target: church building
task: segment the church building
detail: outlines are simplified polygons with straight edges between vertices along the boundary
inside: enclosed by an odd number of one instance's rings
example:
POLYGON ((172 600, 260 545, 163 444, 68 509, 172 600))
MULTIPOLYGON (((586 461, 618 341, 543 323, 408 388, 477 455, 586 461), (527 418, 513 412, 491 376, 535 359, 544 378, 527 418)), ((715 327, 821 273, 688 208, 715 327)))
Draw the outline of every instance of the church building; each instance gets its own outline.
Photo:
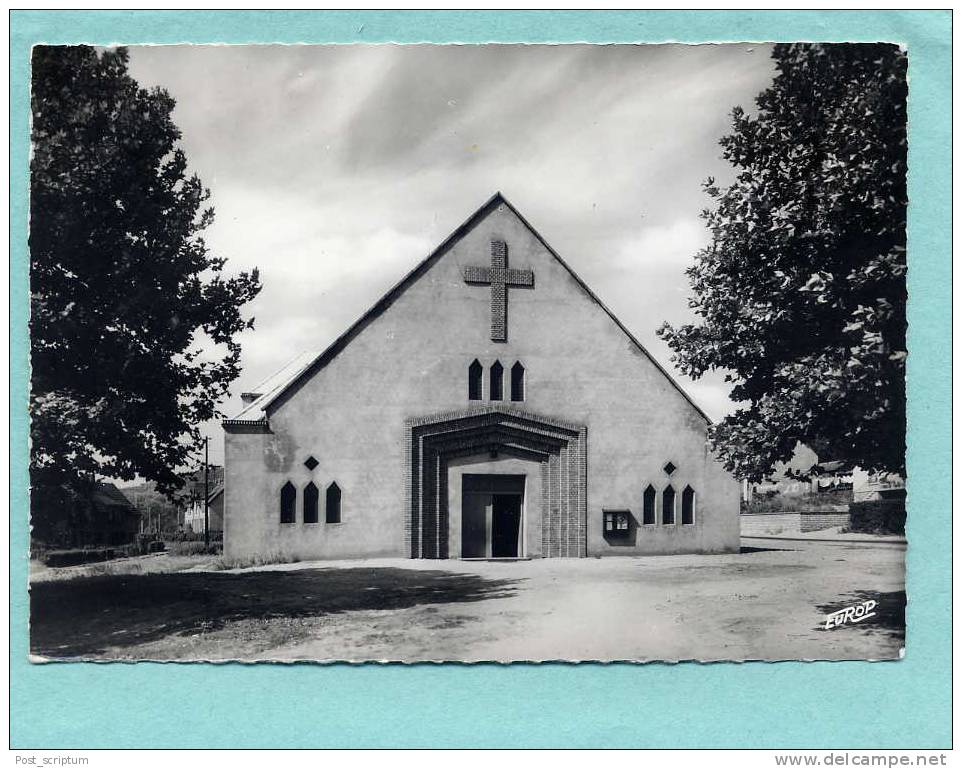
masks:
POLYGON ((224 546, 227 557, 366 558, 529 558, 734 552, 739 548, 739 484, 712 457, 707 442, 708 418, 500 192, 486 203, 325 350, 303 355, 243 397, 243 410, 225 422, 224 546))

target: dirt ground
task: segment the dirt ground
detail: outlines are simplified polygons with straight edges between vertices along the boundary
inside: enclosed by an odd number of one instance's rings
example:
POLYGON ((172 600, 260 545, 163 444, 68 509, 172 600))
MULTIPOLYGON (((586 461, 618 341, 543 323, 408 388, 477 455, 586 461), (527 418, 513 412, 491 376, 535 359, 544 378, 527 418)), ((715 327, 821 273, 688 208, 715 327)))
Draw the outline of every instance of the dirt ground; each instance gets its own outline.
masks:
POLYGON ((299 563, 233 571, 212 571, 210 560, 182 558, 167 565, 157 556, 143 569, 133 559, 112 568, 37 571, 31 577, 31 651, 41 658, 196 660, 504 661, 517 660, 602 660, 897 659, 904 644, 904 543, 888 541, 869 543, 745 539, 741 554, 499 562, 383 560, 299 563), (825 614, 867 599, 877 600, 876 616, 859 624, 824 630, 825 614))

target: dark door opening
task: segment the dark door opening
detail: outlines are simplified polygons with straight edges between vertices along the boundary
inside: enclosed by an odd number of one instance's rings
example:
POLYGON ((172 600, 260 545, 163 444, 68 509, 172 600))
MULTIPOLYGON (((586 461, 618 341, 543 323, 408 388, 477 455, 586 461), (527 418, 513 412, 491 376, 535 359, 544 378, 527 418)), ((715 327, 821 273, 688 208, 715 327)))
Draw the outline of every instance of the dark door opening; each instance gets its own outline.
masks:
POLYGON ((503 557, 514 558, 519 557, 521 510, 522 496, 513 494, 494 494, 492 502, 492 557, 503 557))

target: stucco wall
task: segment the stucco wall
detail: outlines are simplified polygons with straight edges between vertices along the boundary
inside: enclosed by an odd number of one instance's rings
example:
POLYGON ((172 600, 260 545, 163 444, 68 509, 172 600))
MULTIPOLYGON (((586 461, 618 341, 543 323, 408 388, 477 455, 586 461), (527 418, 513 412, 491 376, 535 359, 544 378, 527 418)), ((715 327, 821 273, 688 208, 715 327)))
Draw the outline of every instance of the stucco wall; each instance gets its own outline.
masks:
POLYGON ((233 429, 226 436, 226 500, 225 548, 234 557, 275 552, 303 557, 404 556, 404 419, 468 405, 467 370, 474 358, 484 364, 487 403, 489 366, 498 359, 507 371, 519 360, 526 368, 525 411, 587 425, 588 463, 588 555, 735 550, 738 546, 738 484, 707 454, 705 421, 509 209, 500 205, 445 253, 326 365, 270 413, 270 434, 233 429), (490 289, 464 283, 462 267, 489 264, 491 239, 507 241, 510 267, 534 270, 534 289, 509 288, 508 342, 490 341, 490 289), (640 520, 643 489, 651 482, 660 492, 670 481, 678 495, 678 525, 643 527, 632 547, 611 546, 602 534, 602 508, 629 509, 640 520), (323 524, 302 524, 302 488, 312 479, 322 490, 335 479, 342 490, 342 524, 323 524), (279 489, 288 479, 299 488, 297 524, 279 524, 279 489), (680 495, 686 483, 696 489, 696 522, 692 527, 680 525, 680 495), (302 464, 310 454, 320 462, 313 472, 302 464), (661 469, 669 460, 678 468, 670 478, 661 469))

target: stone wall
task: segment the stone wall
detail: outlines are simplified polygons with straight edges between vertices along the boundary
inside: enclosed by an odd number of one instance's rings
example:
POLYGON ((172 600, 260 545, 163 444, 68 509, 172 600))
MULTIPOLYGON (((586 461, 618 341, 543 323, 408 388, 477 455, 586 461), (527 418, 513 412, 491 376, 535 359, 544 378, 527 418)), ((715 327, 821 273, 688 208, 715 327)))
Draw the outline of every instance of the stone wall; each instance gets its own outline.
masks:
POLYGON ((847 527, 850 521, 850 515, 846 512, 817 512, 808 514, 800 514, 801 530, 803 532, 813 531, 836 527, 847 527))
POLYGON ((847 527, 850 515, 846 512, 789 512, 783 513, 746 514, 740 516, 741 533, 742 537, 761 536, 772 536, 798 534, 836 527, 847 527))

